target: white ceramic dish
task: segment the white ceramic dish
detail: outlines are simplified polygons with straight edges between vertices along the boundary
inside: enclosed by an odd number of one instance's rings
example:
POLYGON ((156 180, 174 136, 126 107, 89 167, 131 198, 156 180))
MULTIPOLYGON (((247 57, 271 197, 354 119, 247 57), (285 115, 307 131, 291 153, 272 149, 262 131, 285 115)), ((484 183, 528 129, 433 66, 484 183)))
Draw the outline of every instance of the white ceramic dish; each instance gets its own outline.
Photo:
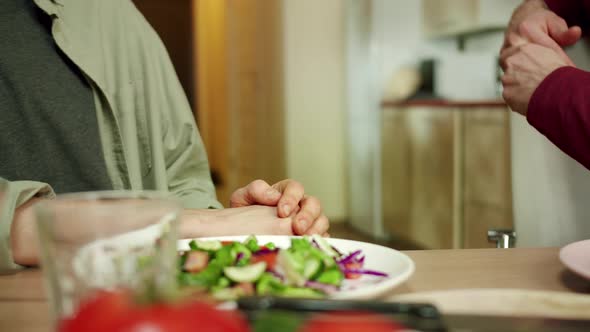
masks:
MULTIPOLYGON (((368 299, 385 295, 394 288, 400 285, 408 279, 413 273, 415 268, 414 263, 408 256, 396 250, 374 244, 343 239, 327 238, 328 243, 329 243, 340 251, 346 254, 361 249, 365 257, 365 269, 380 271, 388 274, 388 277, 383 277, 363 276, 356 280, 346 280, 343 285, 340 291, 331 296, 332 298, 347 299, 368 299)), ((272 242, 280 248, 288 248, 290 245, 290 236, 257 236, 258 241, 263 244, 268 242, 272 242)), ((202 240, 241 241, 245 240, 247 236, 228 236, 226 237, 220 237, 202 238, 202 240)), ((190 240, 182 240, 178 241, 178 250, 188 250, 190 240)))
POLYGON ((590 240, 583 240, 567 245, 560 250, 559 256, 562 263, 569 269, 580 276, 590 280, 590 240))

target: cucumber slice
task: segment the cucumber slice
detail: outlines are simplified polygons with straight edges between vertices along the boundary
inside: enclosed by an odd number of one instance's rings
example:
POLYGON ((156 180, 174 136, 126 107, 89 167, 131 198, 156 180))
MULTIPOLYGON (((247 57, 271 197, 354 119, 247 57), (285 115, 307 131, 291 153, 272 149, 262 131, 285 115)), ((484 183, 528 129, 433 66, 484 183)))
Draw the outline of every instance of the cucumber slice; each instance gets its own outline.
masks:
POLYGON ((195 243, 199 249, 207 251, 215 251, 221 249, 222 245, 220 241, 214 240, 204 241, 206 240, 195 240, 195 243))
POLYGON ((314 234, 313 236, 312 234, 312 239, 317 243, 321 250, 331 257, 337 257, 338 253, 332 249, 331 245, 322 237, 316 234, 314 234))
POLYGON ((305 278, 305 279, 309 280, 313 277, 320 272, 321 266, 322 265, 320 261, 315 259, 310 259, 305 262, 303 274, 305 278))
POLYGON ((287 283, 291 285, 303 286, 306 280, 303 274, 304 267, 303 262, 299 262, 294 254, 286 250, 280 250, 277 259, 279 265, 283 268, 285 275, 287 283))
POLYGON ((254 282, 260 278, 266 269, 266 262, 258 262, 258 263, 241 267, 232 266, 223 268, 223 270, 226 277, 235 282, 254 282))
POLYGON ((292 287, 288 287, 280 293, 281 296, 293 298, 322 298, 325 296, 318 291, 308 288, 292 287))

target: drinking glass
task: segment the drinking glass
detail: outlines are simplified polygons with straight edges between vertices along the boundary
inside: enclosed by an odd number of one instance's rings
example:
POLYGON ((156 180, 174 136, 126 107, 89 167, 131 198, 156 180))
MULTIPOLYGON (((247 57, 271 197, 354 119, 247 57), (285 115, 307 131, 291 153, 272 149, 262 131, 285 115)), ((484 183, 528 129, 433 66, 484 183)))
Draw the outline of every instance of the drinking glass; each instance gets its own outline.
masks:
POLYGON ((70 318, 75 314, 78 306, 99 291, 108 290, 116 291, 123 290, 140 295, 173 292, 176 286, 176 272, 177 256, 176 247, 178 219, 182 210, 180 204, 163 193, 151 192, 110 191, 67 194, 36 204, 35 209, 41 256, 41 263, 55 321, 70 318))

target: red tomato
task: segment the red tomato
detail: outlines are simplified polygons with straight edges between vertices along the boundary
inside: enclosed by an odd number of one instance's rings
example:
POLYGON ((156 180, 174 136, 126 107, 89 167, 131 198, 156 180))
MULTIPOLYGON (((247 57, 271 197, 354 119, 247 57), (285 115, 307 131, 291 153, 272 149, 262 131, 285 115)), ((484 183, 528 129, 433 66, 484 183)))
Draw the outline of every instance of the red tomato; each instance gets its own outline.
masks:
POLYGON ((403 331, 404 328, 387 317, 378 314, 357 312, 353 313, 349 312, 343 312, 339 313, 335 313, 316 315, 302 325, 300 332, 356 332, 360 331, 367 332, 390 332, 403 331))
POLYGON ((192 302, 183 306, 180 313, 184 321, 189 323, 190 331, 209 332, 249 332, 250 330, 247 322, 239 312, 235 311, 219 310, 209 304, 201 302, 192 302))
POLYGON ((162 305, 154 305, 156 306, 134 308, 124 314, 117 317, 104 324, 104 331, 113 332, 139 332, 143 331, 158 332, 189 332, 188 324, 178 315, 173 307, 162 305))
POLYGON ((89 332, 102 330, 102 323, 115 318, 129 310, 131 303, 131 299, 128 293, 123 291, 97 291, 93 296, 80 303, 78 311, 73 318, 62 321, 60 324, 59 330, 64 332, 85 331, 89 332), (95 318, 100 316, 100 321, 95 318))
POLYGON ((176 304, 160 304, 145 306, 133 305, 130 294, 122 292, 98 292, 91 300, 81 305, 78 314, 72 319, 60 323, 60 332, 141 332, 145 331, 156 332, 191 332, 197 330, 203 332, 249 332, 248 324, 245 319, 236 312, 222 311, 209 304, 198 302, 191 302, 176 304))
MULTIPOLYGON (((353 262, 348 263, 344 264, 346 269, 361 269, 362 267, 361 263, 353 262)), ((345 278, 348 279, 357 279, 361 277, 361 275, 356 273, 345 273, 345 278)))
POLYGON ((276 263, 277 257, 277 253, 276 251, 274 252, 269 252, 264 254, 254 255, 256 256, 253 255, 251 259, 251 263, 254 264, 262 261, 267 263, 267 270, 274 270, 276 263))

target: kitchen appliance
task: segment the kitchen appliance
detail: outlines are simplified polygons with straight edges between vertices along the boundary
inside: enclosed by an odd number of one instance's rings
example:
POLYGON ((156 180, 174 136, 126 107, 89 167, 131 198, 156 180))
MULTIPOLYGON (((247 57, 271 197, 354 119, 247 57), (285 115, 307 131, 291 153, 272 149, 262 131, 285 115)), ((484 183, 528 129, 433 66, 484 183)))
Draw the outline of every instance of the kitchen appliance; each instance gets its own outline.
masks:
POLYGON ((456 101, 485 101, 501 99, 500 71, 496 54, 470 53, 454 53, 440 56, 436 62, 434 68, 434 89, 435 95, 447 100, 456 101))

